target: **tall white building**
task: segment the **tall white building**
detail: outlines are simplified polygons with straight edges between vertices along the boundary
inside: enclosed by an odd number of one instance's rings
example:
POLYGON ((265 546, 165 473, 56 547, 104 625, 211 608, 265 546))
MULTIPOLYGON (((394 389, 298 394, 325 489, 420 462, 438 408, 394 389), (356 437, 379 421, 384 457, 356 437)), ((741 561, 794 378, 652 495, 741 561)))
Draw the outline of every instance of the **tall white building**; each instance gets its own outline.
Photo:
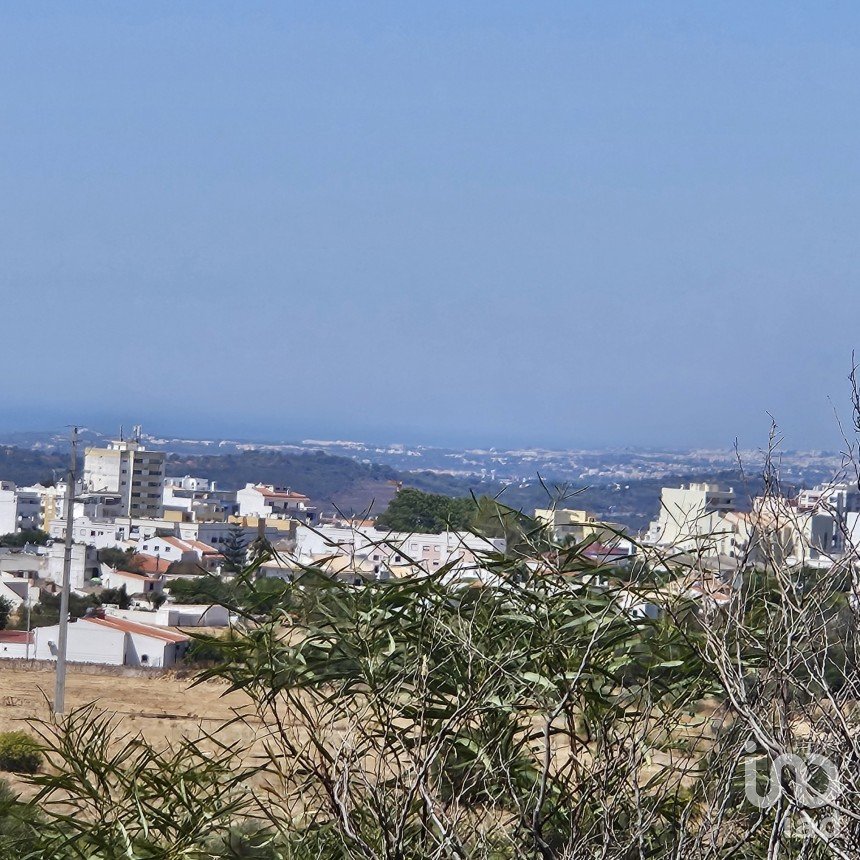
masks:
POLYGON ((659 517, 651 525, 647 539, 649 543, 685 551, 703 550, 703 542, 712 540, 719 535, 724 515, 737 509, 733 488, 722 488, 717 485, 705 483, 693 483, 679 488, 661 488, 661 507, 659 517))
POLYGON ((119 512, 120 516, 161 518, 163 514, 163 491, 165 460, 164 452, 149 451, 136 440, 111 441, 106 448, 87 448, 85 453, 84 472, 84 493, 113 494, 120 498, 119 512))

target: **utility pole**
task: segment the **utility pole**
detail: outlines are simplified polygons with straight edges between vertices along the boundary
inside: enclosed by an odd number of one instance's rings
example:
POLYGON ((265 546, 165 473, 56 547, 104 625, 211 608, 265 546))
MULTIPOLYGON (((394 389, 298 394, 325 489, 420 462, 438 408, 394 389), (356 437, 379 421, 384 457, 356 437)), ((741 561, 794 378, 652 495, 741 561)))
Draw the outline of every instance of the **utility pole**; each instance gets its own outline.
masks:
POLYGON ((31 616, 30 595, 31 587, 29 577, 27 581, 26 614, 26 629, 27 637, 25 649, 25 659, 29 661, 30 655, 31 625, 31 616))
POLYGON ((66 518, 65 547, 60 606, 55 695, 53 709, 54 715, 63 715, 65 707, 65 690, 70 588, 70 580, 73 540, 75 488, 77 464, 77 427, 72 430, 71 443, 70 466, 65 496, 66 518))

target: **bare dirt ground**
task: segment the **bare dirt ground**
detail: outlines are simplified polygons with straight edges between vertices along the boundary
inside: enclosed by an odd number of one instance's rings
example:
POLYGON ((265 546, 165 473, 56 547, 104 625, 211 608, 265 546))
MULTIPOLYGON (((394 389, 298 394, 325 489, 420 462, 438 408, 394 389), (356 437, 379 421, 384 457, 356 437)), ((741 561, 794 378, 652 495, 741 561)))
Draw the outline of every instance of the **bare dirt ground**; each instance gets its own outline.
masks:
MULTIPOLYGON (((177 740, 183 737, 199 737, 202 732, 211 732, 235 716, 236 709, 247 709, 248 699, 241 693, 225 694, 226 686, 211 682, 192 687, 193 677, 167 673, 128 677, 120 675, 89 673, 85 667, 72 667, 67 677, 66 694, 67 711, 93 703, 100 709, 120 716, 121 729, 134 733, 141 732, 152 742, 177 740)), ((54 691, 55 675, 52 669, 2 662, 0 666, 0 731, 27 729, 35 720, 48 718, 54 691)), ((218 733, 222 740, 240 747, 254 744, 253 719, 250 726, 235 723, 218 733)), ((16 786, 19 781, 7 773, 1 776, 16 786)))

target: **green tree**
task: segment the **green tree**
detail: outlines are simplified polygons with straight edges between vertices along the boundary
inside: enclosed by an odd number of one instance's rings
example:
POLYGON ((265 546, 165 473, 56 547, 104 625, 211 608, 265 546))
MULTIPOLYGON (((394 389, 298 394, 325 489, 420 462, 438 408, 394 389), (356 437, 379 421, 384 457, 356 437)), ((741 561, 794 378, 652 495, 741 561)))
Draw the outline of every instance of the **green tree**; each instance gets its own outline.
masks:
POLYGON ((30 805, 22 803, 18 795, 13 791, 5 780, 0 780, 0 857, 16 860, 28 856, 35 843, 35 837, 32 826, 37 820, 38 816, 35 808, 30 805))
POLYGON ((29 544, 44 546, 51 540, 50 534, 40 529, 25 529, 14 533, 11 533, 0 536, 0 547, 19 548, 29 544))
POLYGON ((100 604, 116 604, 121 610, 129 609, 131 604, 131 600, 127 592, 126 584, 122 584, 119 588, 103 589, 96 597, 100 604))
POLYGON ((0 596, 0 630, 6 629, 9 623, 10 617, 14 608, 12 602, 4 596, 0 596))
MULTIPOLYGON (((31 627, 55 625, 59 622, 60 594, 46 594, 43 589, 40 602, 31 608, 31 627)), ((85 616, 88 610, 99 605, 99 599, 93 594, 85 597, 72 593, 69 600, 69 615, 73 618, 80 618, 85 616)), ((19 612, 16 626, 21 627, 23 620, 19 612)))
POLYGON ((388 508, 376 519, 379 528, 400 532, 437 534, 447 529, 456 530, 467 529, 471 524, 475 509, 475 504, 472 498, 452 498, 438 494, 426 493, 411 487, 403 487, 389 504, 388 508))
POLYGON ((224 568, 227 572, 238 573, 245 567, 248 551, 248 544, 243 527, 238 524, 233 524, 230 528, 226 538, 221 547, 221 552, 225 560, 224 568))
POLYGON ((474 531, 488 538, 504 538, 509 552, 528 555, 532 551, 548 546, 550 537, 545 528, 531 517, 518 510, 501 503, 498 499, 487 496, 480 496, 473 510, 470 525, 474 531))
POLYGON ((177 604, 224 604, 228 605, 234 602, 235 592, 232 585, 213 575, 204 574, 195 577, 181 578, 176 579, 169 584, 170 596, 177 604))
POLYGON ((133 558, 135 552, 133 548, 123 549, 116 547, 109 547, 98 550, 98 558, 99 562, 107 565, 112 568, 120 570, 130 570, 129 565, 134 565, 133 558))

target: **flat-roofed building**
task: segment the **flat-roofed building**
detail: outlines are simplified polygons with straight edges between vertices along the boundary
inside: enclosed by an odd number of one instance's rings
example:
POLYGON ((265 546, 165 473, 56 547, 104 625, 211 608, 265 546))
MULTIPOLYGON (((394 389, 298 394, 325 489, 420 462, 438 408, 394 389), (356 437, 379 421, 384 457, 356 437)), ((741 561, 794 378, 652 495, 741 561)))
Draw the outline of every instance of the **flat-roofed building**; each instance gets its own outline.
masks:
POLYGON ((161 518, 163 511, 163 488, 165 465, 165 452, 149 451, 137 439, 111 441, 106 448, 86 448, 84 464, 84 493, 114 494, 120 498, 119 516, 161 518))

